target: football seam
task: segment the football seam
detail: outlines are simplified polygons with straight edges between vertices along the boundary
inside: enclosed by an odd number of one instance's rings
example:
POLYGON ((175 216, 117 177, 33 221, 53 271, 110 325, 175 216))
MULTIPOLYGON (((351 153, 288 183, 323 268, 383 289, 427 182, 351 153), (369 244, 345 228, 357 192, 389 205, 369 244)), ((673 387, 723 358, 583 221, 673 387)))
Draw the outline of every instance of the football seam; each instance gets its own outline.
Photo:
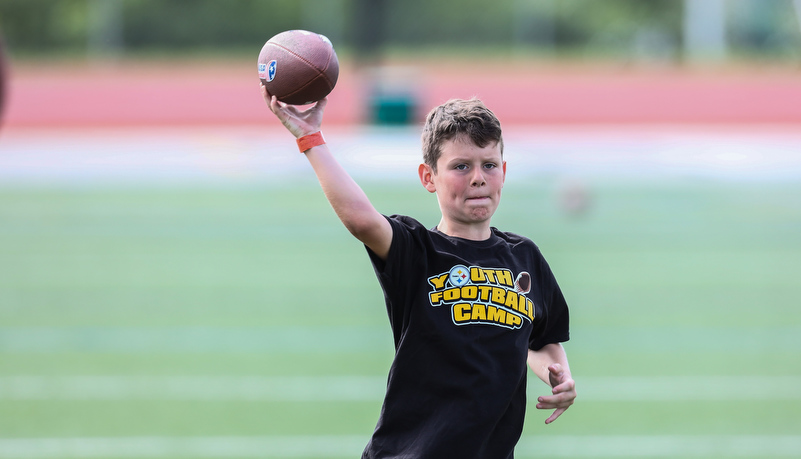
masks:
MULTIPOLYGON (((330 79, 326 76, 325 71, 330 64, 333 53, 329 54, 328 59, 326 65, 324 69, 318 67, 308 60, 289 49, 282 45, 275 43, 270 43, 273 45, 285 50, 290 54, 296 57, 306 63, 312 68, 318 72, 318 77, 322 76, 325 81, 327 82, 329 87, 333 89, 330 79)), ((303 86, 293 93, 294 94, 298 92, 307 86, 317 78, 313 78, 303 86)))
MULTIPOLYGON (((281 98, 286 99, 292 97, 299 93, 306 88, 318 78, 315 78, 310 81, 299 88, 297 90, 287 94, 281 98)), ((309 102, 315 102, 313 101, 305 101, 300 104, 305 104, 309 102)))

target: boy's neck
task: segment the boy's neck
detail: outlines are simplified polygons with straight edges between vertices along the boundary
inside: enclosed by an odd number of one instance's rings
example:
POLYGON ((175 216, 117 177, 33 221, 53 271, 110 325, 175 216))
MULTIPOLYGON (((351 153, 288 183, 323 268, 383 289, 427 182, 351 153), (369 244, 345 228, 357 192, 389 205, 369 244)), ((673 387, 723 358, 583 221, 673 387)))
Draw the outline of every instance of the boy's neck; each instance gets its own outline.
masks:
POLYGON ((480 224, 459 224, 442 219, 437 226, 437 230, 442 233, 452 237, 456 237, 469 240, 482 241, 489 239, 491 236, 490 221, 483 222, 480 224))

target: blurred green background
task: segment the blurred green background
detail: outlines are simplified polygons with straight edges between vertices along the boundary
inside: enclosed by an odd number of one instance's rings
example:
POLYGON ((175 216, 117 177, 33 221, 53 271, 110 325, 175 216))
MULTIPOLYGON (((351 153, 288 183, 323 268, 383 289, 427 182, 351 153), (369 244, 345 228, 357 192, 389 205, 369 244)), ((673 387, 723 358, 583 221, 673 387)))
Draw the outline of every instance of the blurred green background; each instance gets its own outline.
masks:
MULTIPOLYGON (((131 457, 205 457, 358 458, 378 418, 393 345, 381 293, 365 252, 336 219, 290 136, 267 116, 242 123, 190 117, 198 108, 170 98, 152 108, 152 119, 121 118, 111 125, 77 115, 84 104, 100 110, 120 91, 182 92, 183 79, 146 79, 137 69, 191 57, 204 63, 190 70, 206 84, 224 72, 243 72, 248 91, 214 96, 238 75, 200 93, 210 111, 256 102, 254 57, 266 39, 283 29, 304 28, 327 34, 336 44, 344 68, 389 65, 426 55, 423 67, 437 61, 495 59, 492 74, 520 73, 535 86, 543 72, 595 81, 588 64, 607 68, 602 79, 625 82, 608 90, 625 104, 626 87, 648 84, 624 78, 645 68, 662 86, 673 78, 695 90, 681 75, 703 69, 705 91, 747 79, 749 94, 725 93, 744 108, 767 96, 767 110, 739 120, 684 120, 587 124, 579 94, 562 102, 573 110, 565 118, 504 126, 509 177, 494 226, 532 237, 547 257, 571 306, 572 340, 565 344, 579 392, 577 403, 552 426, 542 424, 547 414, 530 408, 516 457, 801 457, 801 225, 801 120, 796 111, 779 109, 800 94, 801 2, 788 0, 560 0, 436 1, 289 0, 285 1, 0 0, 0 30, 6 46, 6 123, 0 126, 0 458, 131 457), (62 88, 81 90, 80 99, 70 99, 62 88), (765 83, 752 75, 782 75, 765 83)), ((409 117, 387 126, 372 119, 334 123, 325 136, 381 212, 409 214, 431 227, 438 222, 437 202, 417 185, 419 119, 409 117)), ((357 72, 345 73, 338 97, 358 96, 357 72)), ((531 374, 529 392, 532 398, 548 390, 531 374)), ((454 71, 450 83, 476 81, 454 71)))
POLYGON ((4 0, 0 2, 0 23, 11 47, 20 54, 82 53, 88 49, 93 52, 158 53, 182 51, 252 52, 253 43, 264 42, 266 31, 304 28, 328 35, 339 49, 359 53, 389 50, 423 52, 425 48, 447 47, 469 53, 477 47, 493 48, 503 53, 515 50, 528 53, 603 58, 681 59, 701 52, 706 58, 726 56, 799 60, 799 13, 794 0, 498 0, 490 4, 475 0, 408 1, 379 0, 110 0, 4 0))

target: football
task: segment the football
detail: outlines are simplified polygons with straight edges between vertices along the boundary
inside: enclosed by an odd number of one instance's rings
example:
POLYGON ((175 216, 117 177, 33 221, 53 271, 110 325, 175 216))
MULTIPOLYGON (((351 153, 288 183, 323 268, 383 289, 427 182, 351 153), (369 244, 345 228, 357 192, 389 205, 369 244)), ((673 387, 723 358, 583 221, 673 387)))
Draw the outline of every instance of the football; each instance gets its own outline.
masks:
POLYGON ((275 95, 279 101, 294 105, 304 105, 313 103, 327 96, 335 87, 339 71, 339 62, 332 44, 328 38, 323 35, 303 30, 289 30, 275 35, 266 42, 261 50, 258 60, 258 68, 259 78, 271 95, 275 95))

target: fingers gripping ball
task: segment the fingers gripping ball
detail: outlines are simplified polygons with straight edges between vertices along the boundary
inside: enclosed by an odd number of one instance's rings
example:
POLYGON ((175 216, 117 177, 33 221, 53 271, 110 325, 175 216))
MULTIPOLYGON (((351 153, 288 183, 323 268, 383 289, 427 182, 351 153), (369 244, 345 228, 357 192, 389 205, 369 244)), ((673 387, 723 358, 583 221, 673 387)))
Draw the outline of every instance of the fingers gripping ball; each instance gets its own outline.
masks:
POLYGON ((325 36, 304 30, 291 30, 277 34, 265 43, 259 55, 258 62, 259 77, 271 95, 275 95, 279 101, 294 105, 303 105, 313 103, 327 96, 335 87, 339 71, 338 59, 332 44, 325 36))

